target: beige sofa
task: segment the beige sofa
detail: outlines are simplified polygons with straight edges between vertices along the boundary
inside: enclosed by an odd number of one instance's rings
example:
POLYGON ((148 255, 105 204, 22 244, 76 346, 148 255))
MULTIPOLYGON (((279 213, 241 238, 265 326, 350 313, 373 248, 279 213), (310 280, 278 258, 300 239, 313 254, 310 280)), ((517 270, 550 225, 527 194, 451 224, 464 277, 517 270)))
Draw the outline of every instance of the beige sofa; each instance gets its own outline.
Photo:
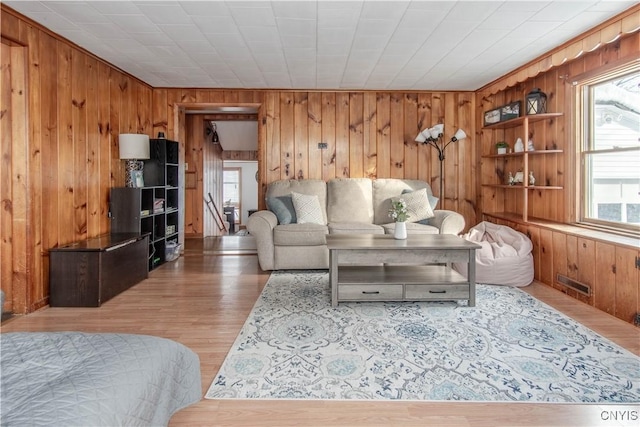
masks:
MULTIPOLYGON (((262 210, 250 215, 247 224, 247 229, 256 239, 259 262, 262 270, 307 269, 327 269, 329 264, 328 250, 326 244, 326 234, 340 233, 393 234, 394 224, 389 215, 392 197, 400 197, 403 193, 426 189, 427 195, 433 197, 428 183, 418 180, 351 178, 337 178, 327 182, 320 180, 283 180, 270 183, 267 188, 265 196, 268 206, 295 193, 299 194, 317 196, 322 216, 321 223, 299 223, 279 224, 278 217, 270 210, 262 210)), ((408 234, 458 234, 464 229, 465 224, 463 216, 453 211, 434 209, 434 217, 420 223, 412 222, 407 223, 408 234)), ((275 210, 279 215, 283 218, 282 212, 275 210)))

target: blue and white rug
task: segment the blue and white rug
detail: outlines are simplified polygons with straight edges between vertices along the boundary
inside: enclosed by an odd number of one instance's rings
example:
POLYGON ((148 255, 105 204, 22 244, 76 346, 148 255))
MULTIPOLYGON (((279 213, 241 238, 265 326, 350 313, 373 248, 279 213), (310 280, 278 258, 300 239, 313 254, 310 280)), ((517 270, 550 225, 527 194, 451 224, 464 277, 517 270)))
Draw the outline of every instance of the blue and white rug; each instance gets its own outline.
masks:
POLYGON ((327 272, 304 271, 295 273, 274 271, 205 397, 209 399, 238 398, 265 399, 377 399, 382 400, 572 402, 621 403, 640 402, 640 358, 602 337, 517 288, 486 285, 477 285, 477 306, 468 308, 466 302, 342 303, 336 308, 331 307, 327 272))

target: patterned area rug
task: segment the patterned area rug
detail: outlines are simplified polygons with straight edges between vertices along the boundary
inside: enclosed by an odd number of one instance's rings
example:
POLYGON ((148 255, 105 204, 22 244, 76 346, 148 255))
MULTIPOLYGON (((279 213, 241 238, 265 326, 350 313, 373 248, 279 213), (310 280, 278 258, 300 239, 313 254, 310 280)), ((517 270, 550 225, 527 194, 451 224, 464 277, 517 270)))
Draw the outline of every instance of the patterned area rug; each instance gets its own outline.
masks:
POLYGON ((477 307, 468 308, 466 302, 342 303, 336 308, 331 308, 328 272, 307 271, 273 273, 205 397, 209 399, 236 398, 271 399, 376 399, 384 400, 570 402, 627 403, 640 401, 640 358, 602 337, 517 288, 486 285, 477 285, 477 307))

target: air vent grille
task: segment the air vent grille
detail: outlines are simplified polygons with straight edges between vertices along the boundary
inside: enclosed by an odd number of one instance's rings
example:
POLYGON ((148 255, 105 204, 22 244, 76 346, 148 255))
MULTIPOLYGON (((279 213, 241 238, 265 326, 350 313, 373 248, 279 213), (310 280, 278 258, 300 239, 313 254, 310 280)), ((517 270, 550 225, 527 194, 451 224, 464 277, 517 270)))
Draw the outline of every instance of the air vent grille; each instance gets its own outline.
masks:
POLYGON ((588 285, 577 281, 561 274, 557 274, 556 279, 557 283, 575 290, 585 295, 590 296, 591 294, 591 287, 588 285))

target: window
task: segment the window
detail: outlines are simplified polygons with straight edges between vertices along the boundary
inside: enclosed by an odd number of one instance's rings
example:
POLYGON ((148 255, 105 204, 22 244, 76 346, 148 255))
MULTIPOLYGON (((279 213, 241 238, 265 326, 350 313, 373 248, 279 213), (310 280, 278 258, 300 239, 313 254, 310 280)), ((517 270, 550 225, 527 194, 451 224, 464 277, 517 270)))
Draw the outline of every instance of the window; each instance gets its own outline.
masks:
POLYGON ((638 212, 640 201, 640 65, 636 62, 630 65, 576 82, 581 128, 578 133, 581 174, 578 195, 580 196, 579 221, 597 226, 636 232, 640 232, 640 220, 638 212))
POLYGON ((223 192, 224 208, 233 208, 234 216, 233 214, 234 223, 239 223, 239 214, 241 206, 241 168, 223 168, 223 192))

